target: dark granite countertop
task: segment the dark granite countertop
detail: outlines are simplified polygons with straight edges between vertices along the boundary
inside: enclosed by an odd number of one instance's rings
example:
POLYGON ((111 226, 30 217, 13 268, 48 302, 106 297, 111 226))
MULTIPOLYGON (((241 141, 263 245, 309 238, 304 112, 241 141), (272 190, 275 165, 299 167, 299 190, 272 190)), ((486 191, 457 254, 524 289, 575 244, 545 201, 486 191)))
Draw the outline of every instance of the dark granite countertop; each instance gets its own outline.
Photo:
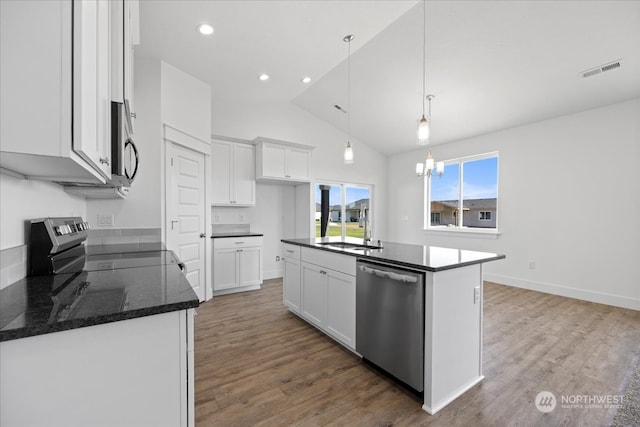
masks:
POLYGON ((212 233, 211 238, 227 238, 232 237, 230 238, 237 237, 260 237, 264 235, 260 233, 259 233, 239 231, 231 231, 229 232, 222 232, 212 233))
MULTIPOLYGON (((328 238, 313 238, 281 239, 285 243, 318 249, 357 257, 364 260, 379 261, 396 265, 434 272, 462 267, 506 258, 506 255, 460 249, 397 243, 384 241, 380 242, 381 249, 343 248, 322 244, 327 242, 336 243, 343 242, 361 244, 363 239, 345 238, 328 238)), ((378 241, 374 240, 371 245, 378 245, 378 241)))
MULTIPOLYGON (((200 301, 176 263, 94 271, 85 271, 47 276, 32 276, 24 278, 0 291, 0 341, 4 341, 77 328, 197 307, 200 301)), ((117 253, 104 245, 102 253, 112 254, 117 253)))

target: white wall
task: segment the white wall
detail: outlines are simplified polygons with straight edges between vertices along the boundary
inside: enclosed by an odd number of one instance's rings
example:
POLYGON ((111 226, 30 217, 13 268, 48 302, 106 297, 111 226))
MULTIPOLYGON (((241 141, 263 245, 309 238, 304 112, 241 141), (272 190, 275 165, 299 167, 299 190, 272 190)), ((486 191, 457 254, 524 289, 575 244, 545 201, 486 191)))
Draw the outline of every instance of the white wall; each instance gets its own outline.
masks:
POLYGON ((162 186, 161 175, 161 155, 162 139, 160 119, 161 113, 160 86, 160 61, 142 58, 136 58, 135 69, 135 87, 134 94, 136 118, 133 139, 139 151, 140 161, 139 169, 126 200, 87 200, 87 220, 97 229, 97 214, 114 214, 114 228, 161 228, 160 203, 162 186))
MULTIPOLYGON (((346 144, 346 134, 323 121, 317 119, 288 101, 252 102, 244 102, 240 100, 217 100, 214 92, 212 103, 212 134, 252 140, 257 136, 261 136, 314 146, 311 164, 313 180, 370 184, 374 186, 374 205, 373 217, 375 238, 385 239, 387 221, 384 207, 387 193, 386 182, 386 157, 356 140, 351 139, 355 155, 355 164, 346 166, 343 161, 343 151, 346 144)), ((265 224, 275 230, 281 230, 283 234, 265 233, 264 271, 280 271, 281 265, 275 263, 275 255, 281 255, 280 237, 303 237, 295 223, 299 219, 292 216, 296 203, 296 198, 305 193, 283 185, 266 184, 257 186, 257 207, 245 208, 213 208, 213 219, 217 215, 221 216, 221 223, 233 223, 239 212, 246 212, 245 218, 251 218, 252 231, 263 231, 256 228, 265 224), (228 216, 223 212, 229 212, 228 216)), ((309 218, 309 230, 311 230, 311 218, 309 218)))
POLYGON ((161 122, 203 141, 209 141, 211 133, 211 109, 210 85, 198 80, 166 62, 161 61, 161 91, 162 103, 161 122))
POLYGON ((640 285, 637 264, 640 259, 640 181, 637 170, 640 159, 640 99, 476 137, 454 143, 433 147, 434 158, 441 160, 499 150, 499 229, 502 234, 496 239, 458 237, 423 231, 423 181, 414 176, 415 163, 424 159, 425 149, 390 157, 388 173, 389 239, 404 242, 482 250, 507 254, 507 259, 485 265, 485 278, 496 282, 625 307, 640 309, 640 285), (535 262, 535 270, 529 269, 529 261, 535 262))
POLYGON ((4 174, 0 174, 0 250, 20 246, 26 244, 26 234, 27 226, 24 222, 36 218, 63 216, 73 216, 86 217, 86 204, 84 199, 70 195, 64 192, 62 186, 52 183, 15 178, 4 174))

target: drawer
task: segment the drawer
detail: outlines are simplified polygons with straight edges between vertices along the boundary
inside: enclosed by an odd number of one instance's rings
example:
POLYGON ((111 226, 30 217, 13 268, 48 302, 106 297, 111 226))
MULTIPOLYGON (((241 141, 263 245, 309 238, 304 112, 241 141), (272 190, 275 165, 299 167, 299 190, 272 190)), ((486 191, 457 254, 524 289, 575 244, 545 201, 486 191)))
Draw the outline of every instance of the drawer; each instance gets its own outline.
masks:
POLYGON ((263 236, 250 236, 248 237, 234 237, 214 238, 213 241, 214 249, 238 248, 244 247, 263 246, 263 236))
POLYGON ((356 257, 353 256, 330 252, 325 250, 303 247, 301 251, 301 260, 322 267, 347 274, 352 276, 356 276, 356 257))
POLYGON ((283 256, 287 258, 298 259, 299 261, 300 257, 300 251, 301 247, 300 246, 283 243, 283 256))

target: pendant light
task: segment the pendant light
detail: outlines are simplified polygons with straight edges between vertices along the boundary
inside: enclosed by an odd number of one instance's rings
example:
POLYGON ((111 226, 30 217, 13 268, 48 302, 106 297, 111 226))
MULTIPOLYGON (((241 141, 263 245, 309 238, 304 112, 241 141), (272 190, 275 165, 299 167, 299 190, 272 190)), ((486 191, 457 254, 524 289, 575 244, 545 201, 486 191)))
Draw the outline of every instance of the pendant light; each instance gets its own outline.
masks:
POLYGON ((347 144, 344 151, 344 164, 354 164, 354 156, 353 149, 350 142, 350 117, 351 113, 350 106, 350 74, 351 76, 350 67, 350 55, 351 57, 350 48, 350 42, 356 37, 353 35, 347 35, 342 40, 348 44, 348 68, 347 91, 347 144))
MULTIPOLYGON (((423 108, 422 115, 418 123, 418 145, 429 145, 431 121, 431 102, 435 95, 425 95, 426 91, 426 0, 423 0, 423 83, 422 104, 423 108), (425 116, 425 98, 429 104, 428 113, 428 117, 425 116)), ((424 163, 416 163, 416 175, 420 177, 431 177, 435 168, 436 173, 441 177, 444 172, 444 162, 435 162, 430 149, 429 149, 424 163)))
POLYGON ((422 116, 419 120, 417 133, 418 137, 418 145, 425 145, 428 143, 430 135, 430 131, 431 111, 430 111, 432 95, 426 96, 426 0, 423 0, 423 63, 422 86, 422 116), (425 117, 425 99, 429 99, 429 118, 425 117))

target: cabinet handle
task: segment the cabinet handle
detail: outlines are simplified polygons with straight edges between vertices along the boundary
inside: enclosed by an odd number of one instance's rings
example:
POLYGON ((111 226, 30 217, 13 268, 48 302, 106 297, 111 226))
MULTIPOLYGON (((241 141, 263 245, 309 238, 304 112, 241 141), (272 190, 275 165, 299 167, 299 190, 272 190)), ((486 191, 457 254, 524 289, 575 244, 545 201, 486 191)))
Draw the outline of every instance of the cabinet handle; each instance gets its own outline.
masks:
POLYGON ((235 242, 235 244, 243 244, 246 242, 242 241, 240 242, 235 242))
POLYGON ((135 112, 131 112, 130 114, 131 118, 135 118, 133 119, 137 118, 137 114, 135 112))
POLYGON ((201 238, 205 238, 206 236, 206 234, 204 233, 202 233, 198 236, 201 238))
POLYGON ((243 252, 243 250, 241 249, 237 249, 237 252, 243 252))
POLYGON ((287 253, 289 253, 293 254, 295 252, 292 250, 286 250, 287 253))
POLYGON ((99 160, 101 164, 111 165, 110 164, 110 162, 108 157, 100 157, 99 160))
POLYGON ((320 270, 320 273, 325 275, 328 273, 326 271, 322 270, 320 270))

